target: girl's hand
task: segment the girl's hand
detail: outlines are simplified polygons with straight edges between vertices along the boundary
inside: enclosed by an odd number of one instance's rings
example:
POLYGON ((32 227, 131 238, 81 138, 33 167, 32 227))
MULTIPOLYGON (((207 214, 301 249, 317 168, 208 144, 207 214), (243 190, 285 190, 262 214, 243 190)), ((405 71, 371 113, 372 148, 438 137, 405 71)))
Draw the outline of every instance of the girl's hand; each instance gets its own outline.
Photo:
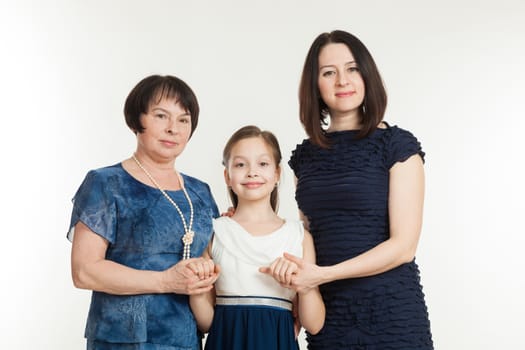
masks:
POLYGON ((163 272, 163 277, 162 282, 164 291, 168 293, 187 294, 187 295, 198 294, 210 291, 219 275, 220 271, 219 267, 214 265, 213 262, 205 261, 210 259, 198 258, 191 258, 193 259, 182 260, 177 263, 163 272))
POLYGON ((304 294, 315 288, 321 284, 326 282, 323 267, 319 267, 318 265, 308 262, 301 258, 285 252, 282 257, 276 259, 270 266, 258 268, 260 272, 271 276, 284 287, 295 290, 298 294, 304 294))
POLYGON ((200 280, 203 280, 212 277, 216 272, 215 265, 213 261, 214 260, 202 258, 198 258, 193 260, 186 265, 194 274, 198 276, 200 280))
POLYGON ((298 270, 297 264, 292 261, 287 259, 284 257, 278 257, 269 267, 262 267, 258 270, 261 272, 267 274, 271 276, 284 287, 291 288, 292 278, 293 274, 298 270))

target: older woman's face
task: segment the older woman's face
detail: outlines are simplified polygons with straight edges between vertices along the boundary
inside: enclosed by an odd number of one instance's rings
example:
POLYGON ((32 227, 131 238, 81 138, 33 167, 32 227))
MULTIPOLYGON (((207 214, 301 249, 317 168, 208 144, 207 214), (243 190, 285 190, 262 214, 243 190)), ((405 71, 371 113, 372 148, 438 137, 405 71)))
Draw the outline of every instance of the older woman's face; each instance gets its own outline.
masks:
POLYGON ((145 130, 141 133, 137 133, 138 149, 149 154, 153 157, 168 161, 173 160, 182 153, 190 137, 192 124, 191 123, 191 117, 187 110, 183 108, 177 100, 173 98, 163 98, 159 101, 153 100, 150 104, 148 111, 141 116, 141 122, 145 130))
POLYGON ((342 116, 357 112, 364 99, 365 93, 365 85, 357 64, 350 50, 345 44, 339 43, 331 43, 322 48, 319 55, 319 64, 318 87, 323 100, 329 108, 331 117, 335 117, 342 116))

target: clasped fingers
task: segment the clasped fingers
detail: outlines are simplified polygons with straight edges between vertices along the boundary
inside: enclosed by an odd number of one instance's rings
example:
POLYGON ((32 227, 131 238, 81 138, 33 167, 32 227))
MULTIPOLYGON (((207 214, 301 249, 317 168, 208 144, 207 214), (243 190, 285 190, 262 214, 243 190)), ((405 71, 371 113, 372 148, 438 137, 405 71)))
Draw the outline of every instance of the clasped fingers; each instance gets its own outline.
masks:
POLYGON ((269 272, 275 280, 281 284, 287 286, 291 284, 292 280, 293 274, 297 272, 298 268, 297 264, 283 257, 279 257, 271 264, 269 268, 269 272))
POLYGON ((202 258, 194 259, 185 266, 192 271, 201 280, 207 279, 211 277, 216 275, 217 269, 213 261, 214 260, 202 258))

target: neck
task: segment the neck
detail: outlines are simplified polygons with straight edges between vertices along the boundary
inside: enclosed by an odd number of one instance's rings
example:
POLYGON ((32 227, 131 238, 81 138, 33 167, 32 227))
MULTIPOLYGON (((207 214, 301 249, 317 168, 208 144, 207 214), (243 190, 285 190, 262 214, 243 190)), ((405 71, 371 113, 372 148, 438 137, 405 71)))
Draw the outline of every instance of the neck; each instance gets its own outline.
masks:
POLYGON ((258 202, 246 201, 239 200, 235 213, 233 217, 237 221, 263 222, 273 220, 279 217, 272 208, 268 200, 258 202))
POLYGON ((159 157, 155 157, 147 153, 137 150, 133 155, 139 160, 142 165, 148 168, 148 170, 161 172, 166 171, 173 171, 175 167, 175 159, 164 159, 159 157))
POLYGON ((231 217, 249 233, 254 236, 260 236, 269 234, 276 231, 280 227, 282 226, 284 222, 272 209, 267 200, 265 206, 261 205, 260 210, 255 208, 255 206, 238 205, 235 214, 231 217))
POLYGON ((335 113, 330 115, 330 125, 328 129, 329 132, 334 131, 356 130, 360 129, 361 125, 361 118, 358 111, 354 110, 345 114, 341 114, 335 113))
POLYGON ((174 167, 174 160, 164 162, 160 162, 143 153, 136 152, 130 160, 134 174, 145 183, 167 190, 177 190, 183 188, 182 180, 178 173, 174 167))

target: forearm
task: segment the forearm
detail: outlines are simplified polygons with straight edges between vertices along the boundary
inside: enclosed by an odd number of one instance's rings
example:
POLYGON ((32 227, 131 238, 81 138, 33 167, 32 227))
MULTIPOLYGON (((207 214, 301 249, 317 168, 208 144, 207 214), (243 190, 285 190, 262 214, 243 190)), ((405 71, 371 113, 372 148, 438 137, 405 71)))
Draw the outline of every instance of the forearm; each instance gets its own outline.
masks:
POLYGON ((199 330, 206 333, 211 326, 214 314, 215 298, 214 292, 210 291, 205 293, 192 295, 190 297, 190 306, 195 317, 199 330))
POLYGON ((104 292, 109 294, 124 295, 155 293, 162 293, 166 292, 166 288, 163 283, 163 272, 136 270, 108 260, 102 260, 91 263, 77 266, 73 266, 73 279, 75 286, 82 289, 86 289, 104 292))
POLYGON ((353 258, 332 266, 323 267, 323 283, 329 282, 342 279, 363 277, 375 275, 392 269, 413 260, 415 252, 415 247, 408 246, 399 240, 390 239, 353 258))
POLYGON ((306 292, 298 295, 298 312, 301 325, 303 327, 311 334, 316 334, 320 331, 324 324, 325 316, 325 307, 318 288, 314 288, 306 292))

